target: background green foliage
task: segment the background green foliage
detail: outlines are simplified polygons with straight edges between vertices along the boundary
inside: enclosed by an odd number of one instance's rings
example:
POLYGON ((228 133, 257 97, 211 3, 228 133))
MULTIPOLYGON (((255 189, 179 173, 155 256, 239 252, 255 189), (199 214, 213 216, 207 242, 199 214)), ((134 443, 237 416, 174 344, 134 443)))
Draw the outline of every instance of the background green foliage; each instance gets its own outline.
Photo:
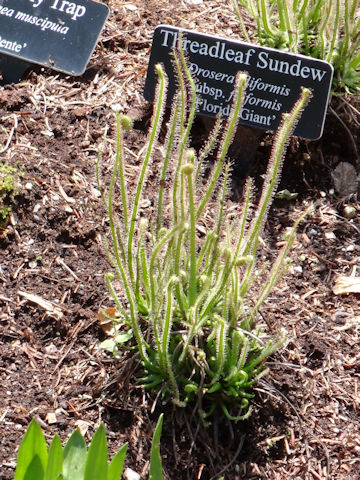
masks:
POLYGON ((336 91, 345 90, 350 93, 360 92, 360 6, 358 0, 232 0, 233 5, 241 27, 244 38, 249 42, 255 40, 250 38, 244 24, 243 11, 242 6, 254 20, 256 27, 256 40, 262 45, 301 54, 328 61, 334 68, 334 86, 336 91))
POLYGON ((11 210, 11 207, 6 203, 12 202, 14 198, 19 192, 21 184, 21 179, 23 175, 20 169, 14 167, 10 165, 6 162, 0 162, 0 224, 7 217, 11 210))

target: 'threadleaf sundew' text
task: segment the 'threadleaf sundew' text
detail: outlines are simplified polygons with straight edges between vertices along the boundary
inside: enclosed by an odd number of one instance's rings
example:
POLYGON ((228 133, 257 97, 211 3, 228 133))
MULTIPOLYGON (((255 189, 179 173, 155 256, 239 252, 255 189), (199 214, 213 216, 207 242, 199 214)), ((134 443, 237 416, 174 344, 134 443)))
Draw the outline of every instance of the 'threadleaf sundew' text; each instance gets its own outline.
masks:
MULTIPOLYGON (((276 72, 295 77, 299 77, 321 82, 326 73, 326 70, 311 67, 304 65, 302 59, 298 59, 294 62, 272 58, 269 51, 258 51, 253 48, 247 48, 246 51, 230 49, 226 41, 218 40, 212 45, 183 37, 182 41, 184 50, 196 55, 206 56, 231 62, 241 65, 255 65, 257 68, 269 71, 276 72)), ((176 49, 178 45, 178 32, 165 29, 161 29, 162 39, 162 46, 176 49)), ((221 82, 220 76, 214 79, 221 82)))

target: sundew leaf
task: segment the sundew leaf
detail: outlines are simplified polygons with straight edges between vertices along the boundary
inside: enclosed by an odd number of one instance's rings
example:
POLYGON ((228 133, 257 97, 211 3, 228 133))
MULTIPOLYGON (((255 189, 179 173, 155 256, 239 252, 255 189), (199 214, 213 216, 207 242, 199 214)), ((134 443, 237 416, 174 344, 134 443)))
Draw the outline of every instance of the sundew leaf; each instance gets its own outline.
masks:
POLYGON ((14 480, 25 480, 30 479, 43 480, 47 461, 47 448, 45 439, 40 426, 35 419, 32 419, 20 445, 17 457, 17 465, 14 480))
POLYGON ((86 458, 86 449, 85 440, 78 429, 73 432, 73 433, 67 442, 64 448, 63 457, 63 480, 84 480, 84 474, 86 458))
POLYGON ((92 440, 88 451, 86 463, 85 468, 85 473, 84 480, 98 480, 102 479, 106 480, 107 476, 108 469, 107 460, 107 443, 105 429, 104 424, 101 424, 95 433, 92 440))
POLYGON ((108 468, 108 473, 107 480, 120 480, 122 473, 125 459, 128 446, 128 443, 125 443, 120 449, 114 457, 111 462, 108 468))
POLYGON ((63 454, 61 442, 59 436, 55 435, 49 447, 48 456, 48 460, 44 478, 44 480, 58 480, 61 473, 62 473, 63 459, 63 454))
POLYGON ((161 414, 158 420, 155 430, 152 442, 150 458, 150 471, 149 480, 163 480, 162 467, 161 457, 160 452, 160 440, 162 428, 163 418, 163 414, 161 414))

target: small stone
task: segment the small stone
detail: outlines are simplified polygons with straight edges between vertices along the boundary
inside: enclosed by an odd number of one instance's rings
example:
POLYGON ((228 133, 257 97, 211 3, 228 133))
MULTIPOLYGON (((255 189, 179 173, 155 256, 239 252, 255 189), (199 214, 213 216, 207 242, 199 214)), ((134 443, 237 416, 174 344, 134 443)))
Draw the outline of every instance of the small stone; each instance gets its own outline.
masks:
POLYGON ((52 343, 48 345, 44 348, 46 352, 46 353, 51 354, 53 354, 57 352, 58 350, 56 346, 52 343))
POLYGON ((331 174, 334 184, 335 190, 339 195, 341 197, 346 197, 352 194, 356 194, 358 189, 358 184, 357 173, 355 167, 351 164, 347 162, 340 162, 331 174))
POLYGON ((76 107, 73 111, 74 115, 77 117, 85 117, 86 115, 86 109, 83 107, 76 107))
POLYGON ((335 234, 332 232, 325 232, 325 238, 329 240, 335 240, 336 238, 335 234))
POLYGON ((96 199, 101 197, 101 193, 99 189, 92 187, 91 190, 91 192, 94 198, 96 198, 96 199))
POLYGON ((119 112, 121 110, 121 106, 118 102, 117 104, 113 104, 111 107, 111 109, 115 112, 119 112))
POLYGON ((25 185, 26 190, 27 190, 31 191, 33 187, 33 184, 31 182, 27 182, 25 185))
POLYGON ((142 209, 146 209, 150 207, 151 205, 151 201, 149 199, 145 199, 140 202, 140 208, 142 209))
POLYGON ((353 206, 347 205, 345 206, 344 207, 344 214, 345 218, 350 219, 351 219, 355 218, 356 214, 356 210, 353 206))
POLYGON ((140 475, 136 472, 129 468, 126 468, 123 475, 125 480, 140 480, 140 475))
POLYGON ((345 250, 345 251, 350 252, 354 251, 355 250, 355 246, 353 245, 348 245, 345 250))

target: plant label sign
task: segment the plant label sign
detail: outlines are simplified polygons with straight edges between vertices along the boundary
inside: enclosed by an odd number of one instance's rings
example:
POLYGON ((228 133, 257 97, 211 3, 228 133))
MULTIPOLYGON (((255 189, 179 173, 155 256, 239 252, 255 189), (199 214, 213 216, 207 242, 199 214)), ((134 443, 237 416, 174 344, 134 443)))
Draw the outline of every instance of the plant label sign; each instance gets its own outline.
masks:
POLYGON ((212 116, 220 114, 225 117, 229 115, 234 93, 235 74, 239 71, 248 72, 248 80, 246 94, 239 121, 245 125, 270 130, 276 130, 281 122, 282 114, 290 111, 300 94, 302 86, 312 90, 312 98, 303 113, 293 135, 313 140, 321 137, 332 83, 333 67, 327 62, 300 55, 231 40, 164 25, 160 25, 155 29, 144 91, 144 96, 147 101, 153 102, 157 80, 154 66, 158 63, 162 63, 169 78, 167 105, 171 105, 177 84, 173 64, 173 50, 179 48, 179 39, 182 38, 182 47, 185 52, 190 72, 196 81, 197 99, 197 113, 212 116))
POLYGON ((89 0, 0 0, 0 52, 15 58, 42 65, 72 75, 81 75, 85 69, 109 13, 108 7, 104 4, 89 0))

